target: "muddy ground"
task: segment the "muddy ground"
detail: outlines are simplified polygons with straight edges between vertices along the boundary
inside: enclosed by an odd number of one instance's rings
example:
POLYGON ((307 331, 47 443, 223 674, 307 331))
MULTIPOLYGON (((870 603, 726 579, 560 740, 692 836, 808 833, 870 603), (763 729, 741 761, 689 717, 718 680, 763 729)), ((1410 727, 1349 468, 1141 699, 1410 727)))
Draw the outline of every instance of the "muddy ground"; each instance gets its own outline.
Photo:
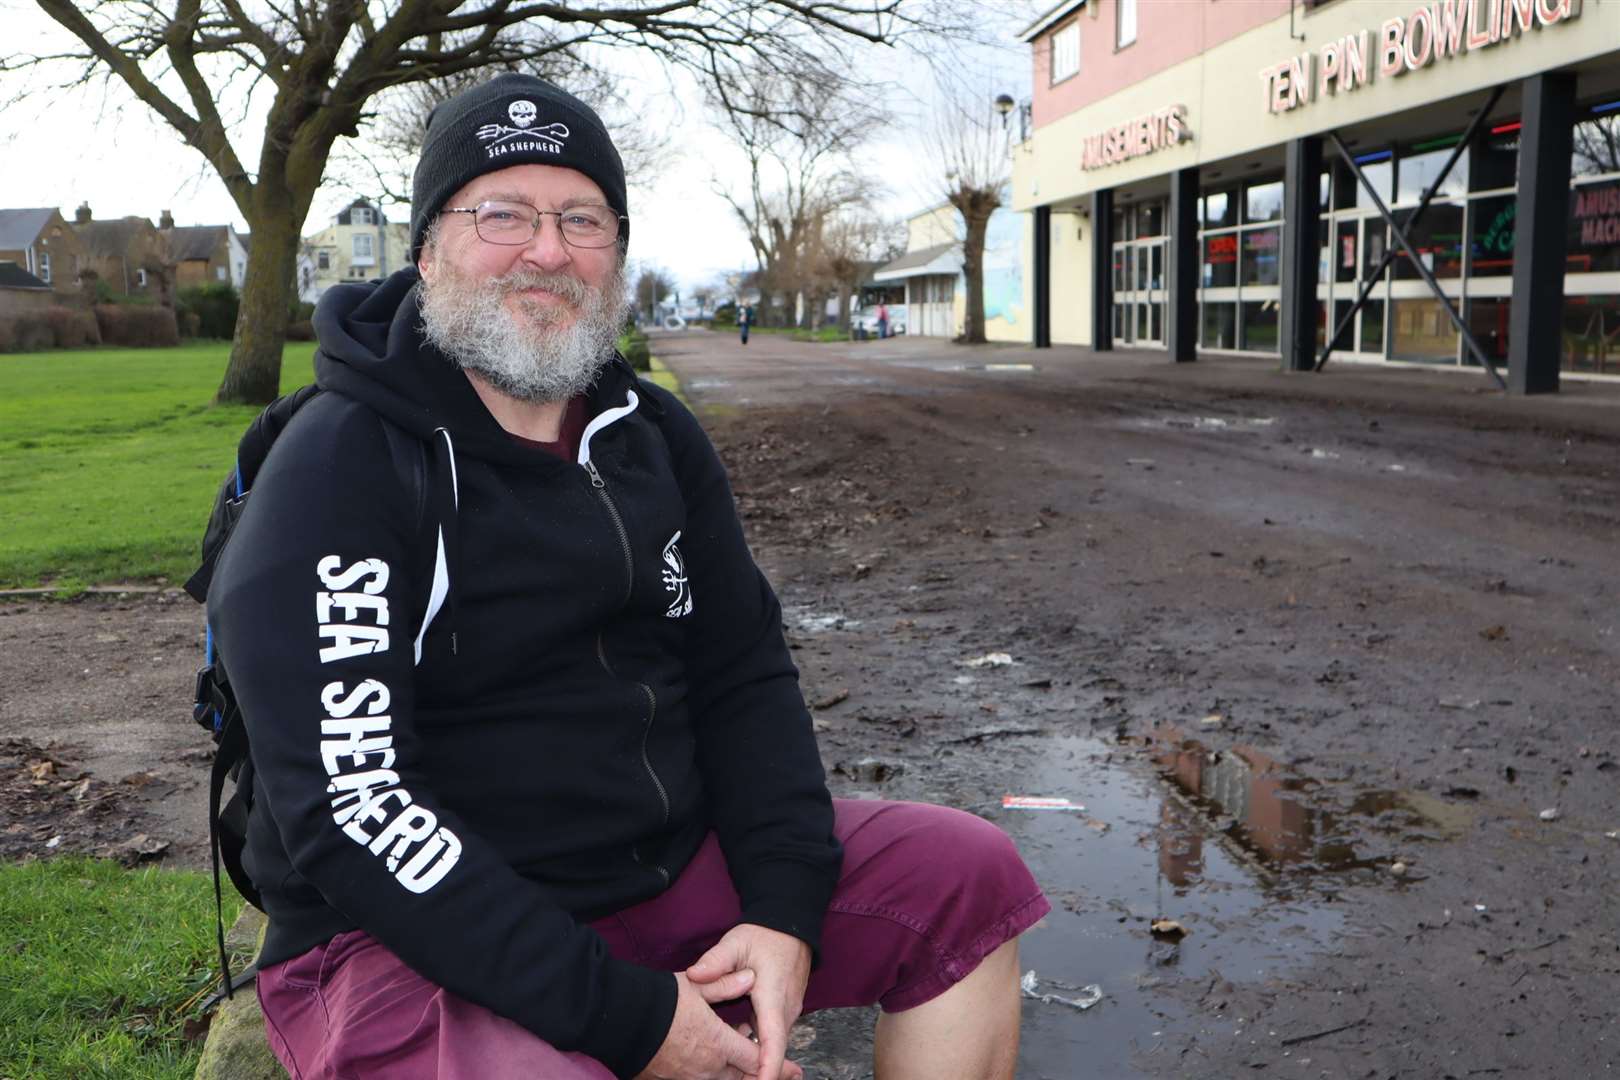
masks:
MULTIPOLYGON (((1224 359, 1175 370, 1154 355, 960 348, 917 340, 824 347, 693 334, 662 337, 655 349, 684 379, 728 465, 756 555, 777 585, 836 794, 937 800, 978 812, 1009 829, 1055 904, 1022 947, 1037 993, 1101 1001, 1084 1012, 1055 999, 1026 1001, 1021 1077, 1577 1077, 1608 1075, 1620 1059, 1616 862, 1620 854, 1620 640, 1620 388, 1579 386, 1557 400, 1517 401, 1482 392, 1483 376, 1338 367, 1316 377, 1284 376, 1260 362, 1224 359), (1004 809, 1004 795, 1068 798, 1081 810, 1004 809)), ((205 861, 203 737, 184 714, 200 638, 198 609, 175 593, 0 604, 0 857, 83 850, 195 866, 205 861)), ((801 1057, 819 1077, 865 1077, 863 1015, 812 1018, 800 1034, 801 1057)))

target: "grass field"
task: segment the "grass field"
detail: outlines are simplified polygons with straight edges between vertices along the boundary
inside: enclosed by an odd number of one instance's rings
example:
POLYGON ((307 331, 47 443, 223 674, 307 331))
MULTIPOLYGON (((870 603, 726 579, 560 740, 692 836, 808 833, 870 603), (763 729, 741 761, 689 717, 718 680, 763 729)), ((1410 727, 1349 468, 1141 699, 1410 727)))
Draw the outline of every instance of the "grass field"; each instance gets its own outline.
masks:
MULTIPOLYGON (((237 440, 257 408, 209 405, 225 367, 228 345, 215 343, 164 350, 97 350, 0 357, 0 588, 48 585, 68 594, 94 583, 164 580, 179 584, 195 569, 200 538, 218 484, 233 463, 237 440)), ((312 380, 313 344, 289 344, 284 354, 281 385, 284 393, 312 380)), ((656 363, 652 379, 673 388, 675 377, 656 363)))
MULTIPOLYGON (((186 1022, 198 1018, 198 1001, 217 984, 212 885, 206 874, 152 869, 130 872, 110 862, 75 857, 0 867, 0 919, 6 944, 0 950, 0 1077, 34 1080, 187 1080, 195 1071, 202 1043, 186 1038, 186 1022)), ((227 888, 225 921, 234 922, 240 903, 227 888)))
MULTIPOLYGON (((197 547, 216 487, 233 462, 236 440, 257 410, 251 407, 218 407, 208 404, 224 371, 229 345, 214 342, 165 350, 103 350, 0 356, 0 587, 50 584, 67 591, 92 583, 162 578, 179 583, 195 568, 197 547)), ((312 344, 292 344, 283 355, 283 392, 312 380, 312 344)))

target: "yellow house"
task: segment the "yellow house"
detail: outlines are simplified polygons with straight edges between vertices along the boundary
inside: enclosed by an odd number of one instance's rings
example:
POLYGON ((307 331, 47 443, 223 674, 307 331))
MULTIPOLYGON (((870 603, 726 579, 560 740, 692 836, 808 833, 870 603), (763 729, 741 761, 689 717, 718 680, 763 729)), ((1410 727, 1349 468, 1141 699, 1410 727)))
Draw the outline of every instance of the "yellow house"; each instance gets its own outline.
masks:
POLYGON ((335 216, 331 226, 305 238, 298 262, 299 298, 312 303, 333 285, 345 282, 366 281, 388 276, 410 263, 409 225, 389 222, 382 210, 364 199, 357 199, 335 216))

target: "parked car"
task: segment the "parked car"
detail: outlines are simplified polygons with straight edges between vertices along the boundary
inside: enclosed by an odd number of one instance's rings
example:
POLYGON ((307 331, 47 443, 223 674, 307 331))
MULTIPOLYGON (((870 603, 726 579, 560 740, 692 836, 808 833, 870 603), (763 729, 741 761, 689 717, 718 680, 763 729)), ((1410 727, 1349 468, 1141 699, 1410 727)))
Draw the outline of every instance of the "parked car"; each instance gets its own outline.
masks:
MULTIPOLYGON (((852 331, 856 337, 862 336, 877 337, 879 333, 877 304, 860 308, 852 318, 852 331)), ((889 335, 906 334, 907 320, 905 304, 892 304, 888 306, 889 322, 889 335)))

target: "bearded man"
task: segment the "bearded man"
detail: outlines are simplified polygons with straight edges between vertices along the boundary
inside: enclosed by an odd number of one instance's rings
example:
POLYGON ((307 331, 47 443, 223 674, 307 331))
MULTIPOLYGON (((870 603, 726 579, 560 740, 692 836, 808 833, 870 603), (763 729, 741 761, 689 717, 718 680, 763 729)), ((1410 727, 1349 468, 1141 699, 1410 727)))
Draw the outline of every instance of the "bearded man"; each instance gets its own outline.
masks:
POLYGON ((722 466, 694 418, 671 394, 640 382, 612 346, 624 319, 628 212, 621 160, 599 118, 575 97, 533 77, 505 74, 447 101, 433 113, 413 184, 413 268, 376 283, 333 288, 316 311, 318 394, 277 439, 209 589, 209 611, 251 738, 254 796, 244 863, 270 914, 257 983, 272 1048, 294 1078, 797 1078, 803 1070, 786 1057, 789 1027, 806 1009, 880 1003, 876 1071, 884 1079, 1012 1076, 1019 1025, 1016 938, 1049 908, 1006 836, 977 817, 934 806, 831 800, 772 592, 748 552, 722 466))

